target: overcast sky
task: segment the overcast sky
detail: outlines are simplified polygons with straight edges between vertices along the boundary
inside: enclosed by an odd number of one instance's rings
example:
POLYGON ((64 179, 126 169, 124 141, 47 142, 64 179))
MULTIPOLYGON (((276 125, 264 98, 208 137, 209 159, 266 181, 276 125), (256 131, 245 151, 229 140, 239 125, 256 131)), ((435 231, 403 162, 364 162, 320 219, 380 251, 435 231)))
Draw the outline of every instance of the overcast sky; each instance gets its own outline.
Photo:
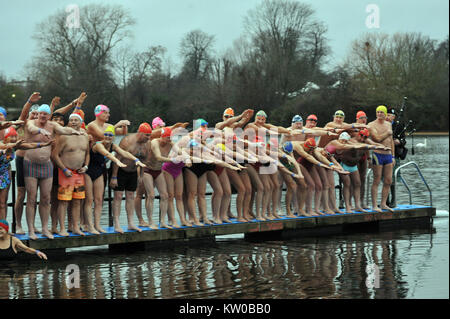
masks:
MULTIPOLYGON (((14 78, 18 79, 23 78, 25 65, 30 62, 37 48, 36 42, 32 38, 36 25, 60 9, 64 9, 71 4, 81 6, 91 3, 118 3, 128 9, 137 22, 133 29, 134 36, 131 45, 134 50, 141 51, 152 45, 161 45, 167 48, 167 54, 174 63, 179 63, 179 43, 184 34, 196 28, 215 36, 215 51, 221 53, 232 46, 233 41, 244 33, 243 18, 249 10, 254 8, 263 0, 110 0, 106 1, 94 0, 0 0, 0 74, 6 75, 9 79, 14 78)), ((329 61, 328 67, 332 67, 341 62, 348 52, 351 41, 368 32, 382 32, 392 34, 396 32, 420 32, 434 39, 441 40, 445 39, 448 33, 449 21, 449 4, 448 0, 309 0, 303 0, 301 2, 310 3, 316 12, 316 17, 327 25, 328 29, 327 37, 332 51, 329 61), (368 4, 375 4, 379 7, 380 21, 379 28, 366 28, 366 18, 371 14, 365 11, 368 4)))

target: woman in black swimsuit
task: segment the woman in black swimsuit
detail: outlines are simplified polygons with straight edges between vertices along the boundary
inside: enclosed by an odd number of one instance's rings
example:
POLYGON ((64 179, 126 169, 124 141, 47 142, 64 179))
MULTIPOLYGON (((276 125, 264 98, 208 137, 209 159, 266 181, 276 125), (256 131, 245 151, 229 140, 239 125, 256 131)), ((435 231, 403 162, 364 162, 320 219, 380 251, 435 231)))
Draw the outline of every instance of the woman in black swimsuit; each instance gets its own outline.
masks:
POLYGON ((106 159, 109 159, 120 167, 124 167, 127 166, 117 159, 111 152, 121 150, 117 145, 113 144, 115 134, 113 126, 111 125, 104 131, 104 140, 95 143, 90 150, 90 161, 85 176, 86 196, 84 210, 84 220, 87 224, 84 228, 89 232, 95 234, 104 233, 107 232, 100 227, 100 220, 102 209, 105 183, 103 175, 106 171, 106 159), (92 205, 94 202, 94 225, 92 222, 92 205))
POLYGON ((18 250, 31 254, 36 254, 39 258, 47 260, 47 256, 43 253, 36 249, 30 248, 23 244, 20 240, 13 236, 8 233, 9 229, 9 223, 5 220, 0 220, 0 261, 11 260, 15 259, 18 250))

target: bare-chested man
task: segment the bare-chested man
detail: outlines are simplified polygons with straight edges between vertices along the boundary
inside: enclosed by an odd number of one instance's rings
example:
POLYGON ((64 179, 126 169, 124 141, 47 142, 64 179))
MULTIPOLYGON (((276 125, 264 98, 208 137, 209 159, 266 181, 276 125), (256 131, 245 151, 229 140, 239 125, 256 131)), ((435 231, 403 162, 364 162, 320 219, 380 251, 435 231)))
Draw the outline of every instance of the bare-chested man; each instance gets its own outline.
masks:
MULTIPOLYGON (((341 110, 337 110, 334 115, 333 120, 333 121, 326 124, 324 128, 326 129, 329 128, 334 129, 334 132, 339 134, 344 130, 349 130, 359 128, 357 129, 367 128, 367 125, 363 124, 356 123, 350 124, 344 122, 345 117, 345 113, 341 110)), ((338 136, 324 135, 322 136, 321 136, 319 141, 318 146, 322 148, 326 146, 331 140, 337 139, 338 136)))
MULTIPOLYGON (((36 210, 35 206, 38 186, 40 188, 40 196, 39 213, 41 217, 42 227, 42 234, 53 240, 53 236, 48 229, 48 222, 50 210, 50 198, 53 176, 53 165, 50 159, 51 153, 51 146, 47 146, 42 148, 28 150, 25 154, 24 161, 24 176, 28 199, 27 198, 26 212, 29 235, 29 239, 37 239, 34 227, 34 222, 36 210)), ((28 142, 46 142, 53 137, 54 133, 62 135, 80 135, 80 132, 68 127, 62 127, 57 123, 49 121, 51 112, 50 107, 44 103, 38 110, 38 119, 28 121, 25 130, 25 140, 28 142)))
POLYGON ((124 157, 119 154, 117 156, 120 161, 128 166, 121 168, 113 164, 110 186, 114 189, 113 212, 114 216, 114 227, 117 232, 123 233, 119 220, 123 191, 125 191, 127 219, 128 223, 128 230, 143 231, 133 223, 134 202, 134 194, 137 188, 138 180, 142 179, 143 173, 142 168, 146 166, 140 161, 145 161, 148 155, 147 143, 151 137, 152 130, 149 123, 142 123, 139 127, 137 133, 131 134, 123 138, 119 145, 121 149, 131 154, 135 159, 124 157))
POLYGON ((371 190, 372 202, 373 211, 381 212, 383 208, 393 213, 393 211, 386 203, 392 181, 392 174, 395 158, 395 149, 392 134, 392 124, 386 120, 387 114, 387 108, 383 105, 379 105, 376 110, 376 115, 377 119, 368 124, 373 140, 381 144, 390 149, 391 150, 378 150, 374 151, 372 156, 373 172, 373 182, 371 190), (383 177, 383 181, 381 201, 380 207, 377 206, 378 187, 382 177, 383 177), (373 130, 376 134, 372 134, 373 130))
MULTIPOLYGON (((84 173, 87 171, 89 163, 89 139, 87 133, 82 133, 84 134, 71 136, 67 135, 60 136, 52 153, 53 162, 58 166, 58 217, 61 230, 56 233, 62 236, 68 236, 69 234, 65 228, 65 218, 68 205, 71 200, 72 208, 73 234, 85 235, 80 229, 80 216, 81 202, 85 197, 85 184, 84 173)), ((73 113, 69 116, 68 126, 81 133, 81 125, 83 121, 80 115, 73 113)))
MULTIPOLYGON (((106 128, 112 124, 107 123, 109 119, 110 115, 110 110, 107 106, 103 105, 97 105, 94 110, 94 112, 96 119, 88 124, 87 129, 88 134, 92 136, 94 142, 103 140, 104 136, 103 134, 106 128)), ((127 135, 127 127, 131 123, 127 120, 122 120, 117 123, 114 126, 115 131, 115 135, 127 135)))

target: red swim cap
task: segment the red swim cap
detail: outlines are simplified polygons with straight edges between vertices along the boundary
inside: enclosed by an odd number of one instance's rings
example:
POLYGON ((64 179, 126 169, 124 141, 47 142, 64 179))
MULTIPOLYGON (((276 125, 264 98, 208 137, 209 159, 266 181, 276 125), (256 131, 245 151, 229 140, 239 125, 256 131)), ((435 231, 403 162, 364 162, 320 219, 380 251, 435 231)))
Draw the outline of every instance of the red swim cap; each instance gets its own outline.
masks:
POLYGON ((304 147, 308 149, 309 151, 309 149, 314 148, 316 147, 316 143, 314 138, 308 138, 304 143, 304 147))
POLYGON ((145 123, 143 123, 139 126, 138 131, 140 133, 151 134, 152 132, 152 131, 151 127, 149 123, 143 122, 145 123))
POLYGON ((8 137, 12 136, 16 136, 18 135, 14 127, 10 127, 6 129, 5 128, 4 139, 5 141, 8 137))
POLYGON ((312 114, 308 116, 307 119, 308 120, 316 120, 317 122, 318 119, 316 115, 312 114))
POLYGON ((359 133, 360 136, 364 136, 369 137, 370 134, 368 129, 366 128, 364 128, 360 130, 359 133))
POLYGON ((367 116, 365 112, 361 111, 359 111, 358 113, 357 111, 356 118, 357 119, 358 119, 362 117, 366 117, 367 119, 367 116))
POLYGON ((163 129, 162 127, 161 136, 162 137, 170 137, 172 134, 172 130, 168 127, 164 127, 163 129))

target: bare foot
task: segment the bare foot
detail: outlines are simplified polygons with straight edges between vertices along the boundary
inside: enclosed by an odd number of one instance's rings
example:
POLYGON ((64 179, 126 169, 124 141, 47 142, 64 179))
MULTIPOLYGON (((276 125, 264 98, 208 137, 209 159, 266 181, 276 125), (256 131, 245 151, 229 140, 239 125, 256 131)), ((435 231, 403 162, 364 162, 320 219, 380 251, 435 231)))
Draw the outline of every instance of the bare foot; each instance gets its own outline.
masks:
POLYGON ((28 236, 29 238, 29 239, 33 240, 37 240, 39 238, 35 235, 37 234, 31 233, 30 232, 28 236))
POLYGON ((227 218, 222 218, 222 222, 225 223, 232 223, 230 222, 232 221, 227 218))
POLYGON ((24 230, 20 227, 16 227, 16 234, 20 235, 24 235, 25 234, 24 230))
POLYGON ((185 221, 181 221, 181 224, 184 226, 191 227, 192 225, 193 224, 188 221, 184 220, 185 221))
POLYGON ((197 221, 193 221, 193 225, 200 226, 204 226, 201 222, 197 221))
POLYGON ((395 211, 393 209, 387 206, 383 205, 382 204, 381 209, 389 210, 388 211, 392 213, 395 211))
POLYGON ((172 229, 172 227, 164 223, 161 223, 160 226, 160 228, 165 228, 172 229))
POLYGON ((143 232, 141 231, 143 230, 138 227, 134 225, 129 225, 128 228, 128 230, 135 230, 139 232, 143 232))
POLYGON ((103 233, 107 233, 107 231, 106 231, 100 227, 96 228, 98 232, 103 233))
POLYGON ((176 223, 173 223, 170 225, 174 228, 180 228, 180 225, 179 224, 175 222, 176 223))
POLYGON ((273 215, 275 219, 281 219, 280 215, 279 215, 276 213, 273 214, 273 215))
POLYGON ((52 234, 59 234, 59 230, 58 232, 57 228, 52 228, 51 231, 52 234))
POLYGON ((354 212, 350 209, 352 208, 347 208, 345 212, 346 213, 352 213, 354 212))
POLYGON ((232 214, 230 212, 228 215, 228 218, 233 218, 233 219, 237 217, 232 214))
POLYGON ((150 227, 150 225, 144 221, 140 222, 139 223, 139 227, 150 227))
POLYGON ((263 221, 267 220, 262 216, 256 216, 256 220, 263 221))
POLYGON ((83 236, 85 236, 85 235, 82 231, 78 229, 79 230, 75 230, 71 233, 83 236))
POLYGON ((381 213, 382 211, 378 206, 377 207, 373 207, 372 209, 373 211, 381 213))
MULTIPOLYGON (((51 233, 51 232, 47 230, 43 230, 42 235, 48 238, 49 239, 54 239, 54 237, 51 233)), ((67 235, 68 237, 68 234, 67 235)))
POLYGON ((82 229, 85 231, 96 235, 100 234, 95 228, 91 227, 87 227, 86 229, 82 229))
POLYGON ((68 232, 64 230, 64 231, 57 232, 58 235, 65 237, 69 236, 69 233, 68 232))
POLYGON ((336 214, 335 213, 333 210, 329 209, 327 209, 326 211, 325 209, 325 214, 332 215, 336 214))
POLYGON ((361 207, 357 206, 356 208, 355 206, 355 210, 360 212, 367 213, 367 211, 361 207))
POLYGON ((120 227, 114 227, 114 231, 122 234, 124 233, 123 229, 120 227))

